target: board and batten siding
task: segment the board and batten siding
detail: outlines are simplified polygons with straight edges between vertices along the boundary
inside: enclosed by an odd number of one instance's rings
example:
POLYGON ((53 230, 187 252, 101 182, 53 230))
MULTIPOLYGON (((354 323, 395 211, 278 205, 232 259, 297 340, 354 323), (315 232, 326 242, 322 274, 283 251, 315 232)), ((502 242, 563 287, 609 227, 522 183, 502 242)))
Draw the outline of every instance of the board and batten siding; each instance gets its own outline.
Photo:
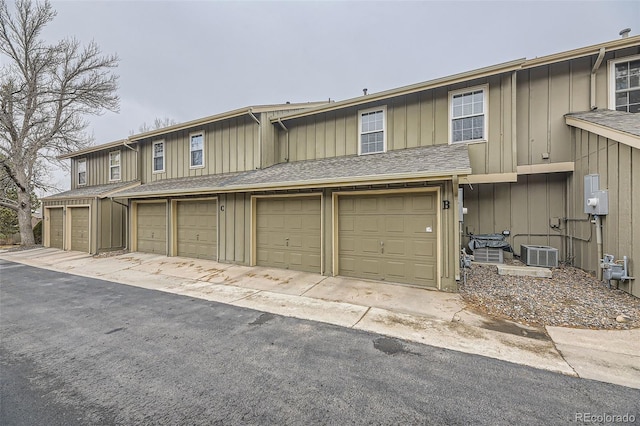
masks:
POLYGON ((590 174, 599 174, 600 188, 608 190, 609 214, 602 216, 603 254, 613 254, 617 260, 627 256, 630 260, 630 275, 639 278, 630 282, 620 283, 620 287, 640 298, 640 221, 640 150, 629 146, 580 129, 573 129, 575 141, 575 172, 569 180, 569 217, 583 219, 569 223, 569 234, 579 238, 569 239, 569 253, 575 265, 585 270, 595 273, 599 267, 594 225, 587 220, 588 216, 584 211, 584 176, 590 174))
POLYGON ((127 218, 127 209, 123 206, 109 199, 98 199, 92 197, 75 199, 43 201, 43 207, 62 207, 64 208, 76 206, 90 206, 90 221, 91 225, 90 234, 90 253, 96 253, 124 248, 126 246, 127 218))
POLYGON ((551 228, 550 224, 557 218, 564 218, 566 214, 566 173, 561 173, 518 176, 518 182, 474 185, 463 185, 464 205, 469 211, 464 217, 463 229, 466 236, 462 241, 465 248, 469 241, 469 234, 483 234, 500 233, 505 230, 510 230, 510 235, 507 240, 511 245, 515 253, 519 256, 521 244, 545 245, 557 248, 561 254, 564 247, 564 239, 562 231, 551 228))
POLYGON ((170 133, 138 142, 142 158, 141 175, 142 183, 153 182, 158 180, 200 176, 252 170, 258 167, 260 161, 259 144, 258 146, 260 127, 251 117, 247 115, 205 125, 195 128, 170 133), (190 168, 190 135, 204 131, 204 167, 190 168), (155 141, 164 141, 165 168, 164 172, 153 172, 152 161, 152 146, 155 141))
POLYGON ((445 144, 449 143, 449 117, 448 113, 449 91, 488 84, 489 134, 487 142, 469 144, 471 163, 474 173, 492 173, 515 172, 512 144, 512 74, 508 73, 483 79, 396 97, 387 100, 284 121, 289 132, 279 129, 277 134, 276 155, 278 162, 309 160, 354 155, 358 154, 358 111, 386 105, 386 145, 387 151, 430 145, 445 144))
MULTIPOLYGON (((597 51, 590 56, 517 71, 517 165, 528 165, 572 161, 571 140, 570 129, 565 123, 564 115, 571 112, 591 111, 590 99, 591 85, 591 71, 597 59, 597 51), (543 153, 549 153, 549 159, 543 159, 543 153)), ((640 46, 606 53, 596 75, 596 106, 600 109, 608 109, 608 61, 639 54, 640 46)))
POLYGON ((120 147, 86 154, 81 156, 75 157, 71 160, 71 189, 78 188, 77 164, 79 159, 86 159, 86 185, 81 185, 81 187, 133 181, 138 179, 138 167, 137 152, 124 146, 120 147), (115 151, 120 151, 120 166, 121 178, 116 181, 109 181, 109 153, 115 151))
POLYGON ((247 193, 230 193, 218 195, 218 254, 220 262, 248 265, 250 256, 251 202, 251 196, 247 193))
POLYGON ((99 199, 99 207, 98 226, 100 230, 98 245, 98 252, 120 249, 125 247, 127 239, 127 210, 124 206, 109 199, 99 199))

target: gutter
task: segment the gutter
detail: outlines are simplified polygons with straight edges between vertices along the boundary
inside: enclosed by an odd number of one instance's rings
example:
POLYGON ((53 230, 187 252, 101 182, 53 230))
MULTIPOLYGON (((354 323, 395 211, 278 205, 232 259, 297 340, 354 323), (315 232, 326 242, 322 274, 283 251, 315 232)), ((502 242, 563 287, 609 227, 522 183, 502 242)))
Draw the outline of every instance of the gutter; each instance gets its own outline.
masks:
POLYGON ((406 86, 377 93, 361 96, 298 112, 271 119, 271 122, 275 124, 280 120, 288 120, 346 108, 371 103, 418 92, 495 75, 509 72, 519 70, 526 61, 526 57, 516 60, 470 71, 406 86))
POLYGON ((232 185, 224 187, 202 187, 195 189, 183 191, 170 191, 146 193, 144 192, 125 194, 127 196, 114 196, 121 199, 138 198, 146 198, 175 196, 194 195, 213 192, 217 193, 246 192, 262 190, 268 190, 279 191, 293 189, 330 188, 334 187, 368 185, 399 183, 452 180, 454 176, 462 177, 471 173, 471 169, 462 169, 448 172, 444 171, 428 173, 402 173, 386 175, 379 175, 352 177, 347 177, 337 180, 335 178, 329 179, 318 179, 301 181, 275 182, 264 183, 249 185, 232 185))

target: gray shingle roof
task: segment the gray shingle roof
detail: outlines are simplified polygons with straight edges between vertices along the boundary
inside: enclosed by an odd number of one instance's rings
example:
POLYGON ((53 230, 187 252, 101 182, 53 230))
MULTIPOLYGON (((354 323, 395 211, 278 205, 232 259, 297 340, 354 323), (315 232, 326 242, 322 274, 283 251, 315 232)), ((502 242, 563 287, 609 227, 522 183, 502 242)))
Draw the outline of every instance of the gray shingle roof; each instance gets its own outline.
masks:
POLYGON ((63 192, 47 197, 43 198, 43 200, 80 198, 101 197, 105 194, 111 193, 120 189, 125 189, 135 185, 139 182, 136 181, 130 181, 126 182, 121 182, 109 184, 90 186, 85 186, 63 192))
POLYGON ((640 113, 630 113, 626 112, 609 110, 605 109, 606 110, 597 110, 567 114, 567 116, 603 126, 619 131, 631 134, 636 136, 640 136, 640 113))
POLYGON ((362 184, 376 180, 395 178, 399 179, 421 177, 428 178, 471 174, 467 145, 463 144, 440 145, 399 150, 377 154, 348 156, 277 164, 268 168, 243 172, 164 180, 145 184, 114 194, 119 198, 129 198, 168 194, 225 191, 238 190, 275 189, 284 187, 309 186, 320 187, 338 183, 347 185, 362 184))

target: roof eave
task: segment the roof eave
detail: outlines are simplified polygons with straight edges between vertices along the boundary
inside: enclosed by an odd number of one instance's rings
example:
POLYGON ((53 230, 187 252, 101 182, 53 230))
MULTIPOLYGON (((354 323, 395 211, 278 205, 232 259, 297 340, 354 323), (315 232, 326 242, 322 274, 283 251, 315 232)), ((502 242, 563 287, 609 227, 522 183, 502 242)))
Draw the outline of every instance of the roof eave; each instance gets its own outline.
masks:
POLYGON ((127 139, 133 143, 148 138, 167 134, 173 132, 188 129, 238 117, 252 113, 257 113, 296 109, 308 107, 313 108, 328 103, 325 101, 321 102, 316 102, 288 104, 251 106, 233 110, 218 114, 209 116, 163 128, 137 134, 131 136, 127 139))
POLYGON ((636 36, 618 39, 611 41, 567 51, 541 57, 527 60, 523 63, 522 68, 526 69, 535 67, 578 58, 597 54, 602 47, 605 51, 616 50, 634 46, 640 44, 640 35, 636 36))
POLYGON ((123 145, 127 142, 126 138, 121 140, 119 140, 99 145, 92 146, 87 148, 61 155, 56 157, 58 160, 62 160, 76 157, 104 150, 115 148, 123 145))
POLYGON ((465 176, 472 173, 471 168, 465 168, 445 171, 412 173, 405 173, 339 178, 306 180, 302 181, 291 181, 245 185, 234 185, 219 187, 204 187, 179 191, 170 190, 164 191, 130 193, 123 197, 114 194, 112 198, 120 198, 124 199, 195 195, 206 193, 220 193, 275 190, 325 188, 345 186, 352 186, 418 182, 422 181, 449 180, 454 176, 465 176))
POLYGON ((565 115, 565 121, 567 125, 584 130, 629 146, 633 148, 640 149, 640 136, 590 121, 569 115, 565 115))
POLYGON ((285 115, 271 119, 271 123, 303 117, 369 103, 440 87, 512 71, 520 69, 521 65, 527 59, 523 58, 512 61, 449 76, 397 88, 385 91, 362 96, 332 103, 328 105, 322 106, 291 114, 285 115))

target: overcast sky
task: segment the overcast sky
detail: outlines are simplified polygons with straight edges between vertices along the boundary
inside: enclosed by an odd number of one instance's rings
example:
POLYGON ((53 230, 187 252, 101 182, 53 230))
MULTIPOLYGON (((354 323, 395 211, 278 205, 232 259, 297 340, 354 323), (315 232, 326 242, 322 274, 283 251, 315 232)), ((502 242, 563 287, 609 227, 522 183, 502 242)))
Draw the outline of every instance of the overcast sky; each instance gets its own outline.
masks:
MULTIPOLYGON (((640 33, 640 1, 497 1, 493 2, 461 1, 436 2, 300 1, 283 2, 157 1, 52 1, 58 14, 44 35, 52 41, 72 36, 84 41, 96 40, 103 52, 120 56, 119 75, 120 113, 107 113, 90 121, 97 145, 124 138, 145 122, 151 124, 156 117, 167 117, 180 122, 252 105, 346 99, 361 95, 364 87, 372 93, 525 57, 532 58, 616 39, 621 29, 631 27, 633 36, 640 33)), ((68 178, 55 174, 61 188, 69 188, 68 178)))

